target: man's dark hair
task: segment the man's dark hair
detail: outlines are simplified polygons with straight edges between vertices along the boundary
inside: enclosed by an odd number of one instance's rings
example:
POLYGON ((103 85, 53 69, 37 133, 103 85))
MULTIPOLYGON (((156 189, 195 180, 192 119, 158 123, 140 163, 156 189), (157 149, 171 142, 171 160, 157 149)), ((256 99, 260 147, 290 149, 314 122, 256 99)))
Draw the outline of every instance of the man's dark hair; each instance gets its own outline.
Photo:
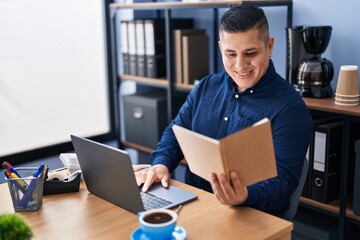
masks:
POLYGON ((264 39, 264 41, 267 41, 269 37, 269 29, 268 22, 263 9, 252 5, 240 5, 231 8, 222 15, 219 28, 221 35, 221 32, 233 33, 244 32, 248 31, 252 29, 258 29, 260 34, 264 39))

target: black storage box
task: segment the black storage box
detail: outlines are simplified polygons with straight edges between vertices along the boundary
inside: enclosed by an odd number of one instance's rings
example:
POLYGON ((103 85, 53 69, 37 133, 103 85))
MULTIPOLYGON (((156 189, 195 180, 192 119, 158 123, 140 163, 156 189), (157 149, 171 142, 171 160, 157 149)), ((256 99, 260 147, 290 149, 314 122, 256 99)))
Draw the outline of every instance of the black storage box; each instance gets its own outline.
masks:
POLYGON ((294 224, 294 228, 292 232, 292 240, 334 240, 338 239, 338 226, 337 219, 312 210, 307 208, 300 205, 297 212, 296 216, 294 217, 292 221, 294 224))
MULTIPOLYGON (((168 121, 167 100, 166 92, 162 91, 147 91, 145 92, 140 92, 130 95, 123 96, 124 107, 125 133, 126 141, 140 145, 148 148, 155 149, 161 137, 164 130, 169 123, 168 121)), ((174 94, 173 99, 173 103, 174 113, 176 113, 181 105, 185 100, 184 94, 174 94)))

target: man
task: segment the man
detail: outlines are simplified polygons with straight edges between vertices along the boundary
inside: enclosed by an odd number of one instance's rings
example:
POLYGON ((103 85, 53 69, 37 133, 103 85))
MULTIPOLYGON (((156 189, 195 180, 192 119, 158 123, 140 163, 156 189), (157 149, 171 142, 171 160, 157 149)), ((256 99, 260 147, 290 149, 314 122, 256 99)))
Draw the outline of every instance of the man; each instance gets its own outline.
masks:
POLYGON ((231 172, 230 182, 221 174, 212 173, 210 183, 194 174, 187 167, 185 177, 186 183, 214 193, 220 203, 233 206, 250 206, 280 217, 285 213, 289 206, 289 198, 298 185, 312 129, 312 119, 306 106, 299 95, 289 83, 276 73, 271 59, 274 42, 274 38, 269 36, 268 23, 262 8, 247 5, 230 8, 222 17, 220 21, 219 42, 223 62, 226 72, 214 74, 204 77, 189 94, 186 101, 173 121, 165 130, 161 140, 151 156, 152 167, 136 173, 137 183, 143 186, 143 191, 147 191, 153 182, 161 182, 164 187, 168 187, 169 172, 173 171, 178 165, 183 156, 172 130, 171 125, 177 124, 215 139, 219 139, 249 126, 265 117, 269 118, 272 124, 272 130, 278 174, 278 176, 246 187, 242 185, 236 172, 231 172))

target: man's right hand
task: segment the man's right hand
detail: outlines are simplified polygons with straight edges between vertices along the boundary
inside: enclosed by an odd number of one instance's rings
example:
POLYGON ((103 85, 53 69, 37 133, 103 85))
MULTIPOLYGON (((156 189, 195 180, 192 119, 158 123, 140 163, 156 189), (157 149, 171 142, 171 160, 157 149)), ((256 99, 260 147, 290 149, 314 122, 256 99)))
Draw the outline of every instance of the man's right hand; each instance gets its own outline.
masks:
POLYGON ((136 180, 139 187, 142 184, 144 184, 142 188, 142 192, 146 192, 154 182, 161 182, 162 186, 166 188, 168 187, 168 183, 170 178, 170 174, 168 169, 165 165, 160 164, 154 165, 152 167, 144 169, 135 173, 136 180))

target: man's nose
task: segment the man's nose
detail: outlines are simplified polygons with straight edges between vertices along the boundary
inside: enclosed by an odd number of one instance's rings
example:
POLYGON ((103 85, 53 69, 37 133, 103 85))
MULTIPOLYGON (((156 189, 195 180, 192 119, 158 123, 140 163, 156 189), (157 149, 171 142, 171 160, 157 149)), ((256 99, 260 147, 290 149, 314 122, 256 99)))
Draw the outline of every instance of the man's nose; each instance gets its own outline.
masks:
POLYGON ((247 61, 246 58, 240 55, 238 56, 237 56, 235 64, 236 69, 240 69, 239 70, 243 68, 243 67, 247 65, 247 61))

